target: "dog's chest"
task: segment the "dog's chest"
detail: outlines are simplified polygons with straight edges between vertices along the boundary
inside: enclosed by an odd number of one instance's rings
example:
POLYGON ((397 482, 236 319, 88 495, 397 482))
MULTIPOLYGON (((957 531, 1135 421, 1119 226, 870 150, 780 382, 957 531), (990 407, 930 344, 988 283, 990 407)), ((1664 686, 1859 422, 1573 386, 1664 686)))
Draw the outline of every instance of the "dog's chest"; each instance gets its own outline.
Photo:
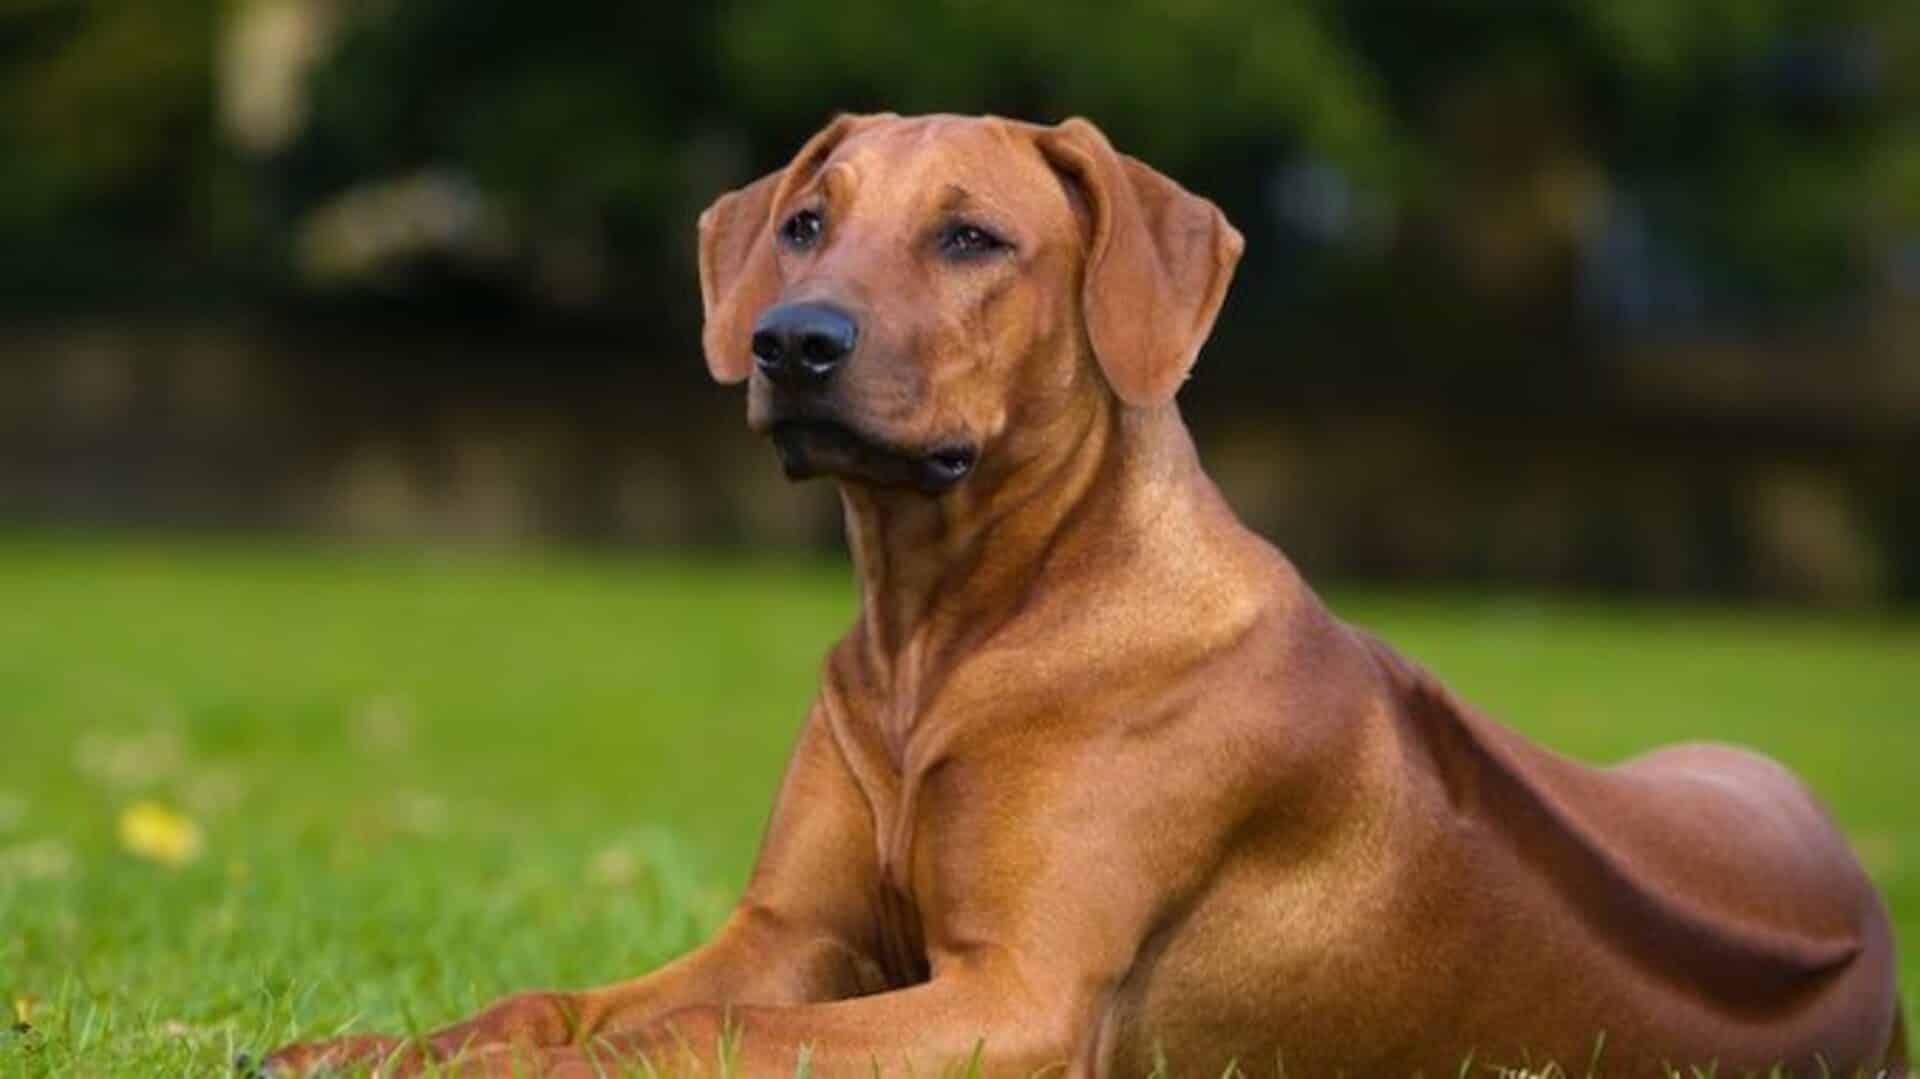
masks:
POLYGON ((927 979, 930 952, 954 937, 953 915, 966 905, 967 880, 985 856, 970 792, 979 794, 985 770, 973 766, 985 748, 979 735, 993 724, 982 703, 990 699, 967 679, 949 678, 935 686, 893 685, 890 692, 876 692, 875 682, 838 684, 830 698, 843 752, 871 814, 875 872, 873 902, 878 948, 890 978, 906 985, 927 979))
POLYGON ((877 925, 885 968, 890 978, 901 984, 913 984, 926 980, 930 968, 920 907, 912 883, 910 850, 895 856, 883 852, 879 893, 876 899, 877 925))
POLYGON ((917 807, 924 787, 924 773, 905 770, 890 760, 880 759, 860 769, 873 816, 877 877, 873 899, 878 948, 890 981, 904 985, 926 980, 929 965, 915 869, 917 845, 923 840, 917 807))
POLYGON ((929 946, 938 947, 951 928, 939 921, 957 897, 955 871, 969 856, 965 814, 954 814, 949 783, 956 762, 951 745, 928 738, 924 729, 895 747, 882 736, 866 742, 868 761, 858 769, 872 814, 877 876, 874 903, 880 947, 889 976, 906 985, 926 980, 929 968, 929 946))

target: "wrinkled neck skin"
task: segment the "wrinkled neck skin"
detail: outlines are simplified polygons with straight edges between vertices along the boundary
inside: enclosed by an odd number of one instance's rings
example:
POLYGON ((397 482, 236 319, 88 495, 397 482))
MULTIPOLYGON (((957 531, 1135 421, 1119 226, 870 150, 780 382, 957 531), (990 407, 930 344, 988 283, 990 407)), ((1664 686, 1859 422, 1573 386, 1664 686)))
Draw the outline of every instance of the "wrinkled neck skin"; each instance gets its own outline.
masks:
MULTIPOLYGON (((1174 405, 1131 409, 1112 397, 1089 358, 1066 404, 1049 417, 1013 417, 1006 441, 983 452, 980 470, 965 484, 939 497, 842 481, 847 531, 860 592, 860 617, 842 647, 856 647, 858 677, 866 689, 891 699, 899 725, 911 726, 911 715, 944 678, 948 666, 1035 605, 1089 602, 1130 580, 1175 573, 1174 552, 1151 543, 1116 541, 1116 537, 1151 535, 1158 519, 1182 513, 1197 523, 1208 516, 1200 504, 1214 489, 1199 478, 1196 450, 1174 405), (1044 573, 1046 588, 1034 587, 1044 573)), ((1199 560, 1204 552, 1189 549, 1184 556, 1199 560)))

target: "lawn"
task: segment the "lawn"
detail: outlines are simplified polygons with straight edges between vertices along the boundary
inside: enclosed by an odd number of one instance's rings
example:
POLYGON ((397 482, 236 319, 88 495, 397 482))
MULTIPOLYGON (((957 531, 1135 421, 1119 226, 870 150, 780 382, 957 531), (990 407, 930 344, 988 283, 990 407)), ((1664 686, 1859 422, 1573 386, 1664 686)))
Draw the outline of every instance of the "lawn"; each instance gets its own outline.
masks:
MULTIPOLYGON (((25 1013, 31 1031, 0 1032, 0 1074, 174 1075, 216 1072, 236 1053, 338 1029, 412 1029, 460 1014, 509 989, 602 982, 643 970, 691 944, 716 922, 747 869, 784 751, 809 697, 820 653, 852 611, 851 583, 840 565, 650 556, 468 555, 37 535, 0 540, 0 1005, 25 1013)), ((1920 981, 1920 779, 1920 621, 1533 600, 1515 596, 1334 592, 1334 606, 1426 662, 1469 698, 1546 743, 1588 759, 1611 760, 1668 739, 1703 737, 1744 741, 1789 762, 1827 798, 1885 890, 1899 924, 1909 1001, 1920 981)))

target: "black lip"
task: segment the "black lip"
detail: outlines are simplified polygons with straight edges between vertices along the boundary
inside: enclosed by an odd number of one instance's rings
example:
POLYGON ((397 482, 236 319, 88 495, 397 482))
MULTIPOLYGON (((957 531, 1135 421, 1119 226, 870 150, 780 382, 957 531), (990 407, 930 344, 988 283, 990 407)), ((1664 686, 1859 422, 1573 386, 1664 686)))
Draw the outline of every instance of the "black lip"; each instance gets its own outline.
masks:
POLYGON ((866 434, 836 420, 809 418, 780 420, 768 430, 789 479, 802 480, 827 473, 880 486, 912 488, 933 496, 946 492, 968 477, 978 462, 978 449, 962 442, 944 442, 927 449, 907 448, 866 434))
POLYGON ((950 445, 934 449, 925 456, 925 467, 949 483, 957 483, 971 473, 977 460, 977 452, 972 446, 950 445))

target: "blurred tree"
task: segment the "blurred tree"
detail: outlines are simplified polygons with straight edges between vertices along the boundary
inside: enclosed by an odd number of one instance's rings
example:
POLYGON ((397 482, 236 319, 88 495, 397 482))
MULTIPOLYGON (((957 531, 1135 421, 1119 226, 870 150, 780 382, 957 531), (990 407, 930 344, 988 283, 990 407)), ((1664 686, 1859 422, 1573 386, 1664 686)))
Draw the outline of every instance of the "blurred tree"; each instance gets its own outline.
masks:
POLYGON ((157 279, 177 283, 208 263, 208 207, 219 181, 209 120, 214 86, 210 61, 217 10, 216 0, 144 0, 140 3, 90 3, 83 0, 8 0, 0 5, 0 236, 0 289, 22 309, 70 301, 74 291, 115 304, 143 302, 157 279))
POLYGON ((1192 4, 935 0, 912 7, 848 0, 829 10, 777 0, 658 6, 563 0, 534 5, 498 0, 145 0, 141 4, 0 0, 0 222, 10 237, 0 279, 12 298, 79 292, 107 305, 213 281, 242 299, 282 301, 308 294, 459 298, 606 315, 683 281, 690 214, 715 191, 774 164, 835 109, 997 111, 1044 120, 1089 114, 1129 148, 1216 195, 1255 237, 1238 326, 1299 311, 1302 295, 1333 316, 1386 304, 1409 313, 1402 325, 1458 323, 1460 310, 1521 319, 1514 340, 1577 340, 1591 321, 1631 331, 1714 318, 1747 321, 1858 296, 1920 230, 1920 14, 1901 0, 1562 0, 1521 6, 1396 0, 1214 0, 1192 4), (1397 282, 1430 284, 1412 297, 1397 282))
MULTIPOLYGON (((504 383, 551 385, 564 356, 613 364, 638 342, 674 358, 661 377, 698 383, 691 223, 710 198, 780 164, 822 120, 838 110, 997 112, 1042 121, 1086 114, 1129 150, 1219 201, 1252 242, 1191 403, 1261 404, 1259 428, 1281 408, 1358 432, 1338 455, 1359 463, 1326 489, 1360 491, 1349 506, 1405 504, 1363 485, 1428 452, 1360 414, 1409 417, 1464 445, 1502 421, 1565 435, 1564 459, 1677 425, 1716 453, 1714 479, 1605 512, 1606 527, 1579 525, 1559 480, 1544 481, 1536 545, 1586 580, 1628 567, 1626 535, 1666 536, 1653 565, 1710 565, 1724 582, 1745 575, 1732 521, 1769 520, 1775 563, 1813 563, 1810 551, 1888 553, 1892 588, 1920 590, 1920 472, 1893 468, 1920 440, 1920 19, 1915 0, 1187 0, 928 0, 916 5, 737 0, 661 5, 586 0, 0 0, 0 314, 11 319, 138 310, 272 314, 370 339, 407 322, 399 347, 330 341, 313 367, 358 362, 429 397, 450 392, 485 353, 504 383), (1754 446, 1808 468, 1777 481, 1747 457, 1754 446), (520 335, 493 349, 467 347, 504 327, 520 335)), ((1479 558, 1466 538, 1446 557, 1434 529, 1378 558, 1479 558)), ((1327 550, 1399 534, 1378 522, 1325 532, 1327 550)), ((1277 444, 1250 438, 1241 454, 1264 476, 1277 444)), ((1455 487, 1508 464, 1494 451, 1455 487)), ((1839 571, 1832 580, 1880 581, 1879 570, 1839 571)), ((1435 489, 1431 471, 1404 489, 1435 489)))

